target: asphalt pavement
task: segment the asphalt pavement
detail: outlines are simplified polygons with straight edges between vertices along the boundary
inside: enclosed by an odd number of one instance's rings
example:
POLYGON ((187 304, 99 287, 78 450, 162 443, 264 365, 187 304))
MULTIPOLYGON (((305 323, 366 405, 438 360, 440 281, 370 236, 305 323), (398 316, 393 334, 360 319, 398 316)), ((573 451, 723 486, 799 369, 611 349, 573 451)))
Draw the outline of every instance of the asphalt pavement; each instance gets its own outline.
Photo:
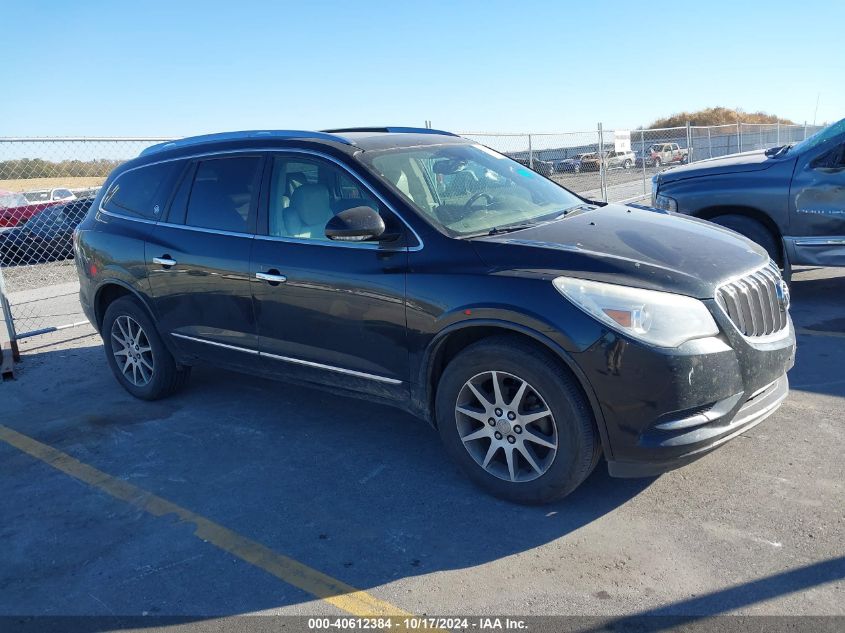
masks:
POLYGON ((22 342, 23 359, 13 380, 0 385, 0 615, 184 616, 195 622, 249 614, 340 615, 372 612, 450 615, 530 614, 599 616, 736 614, 845 616, 845 376, 845 270, 809 269, 796 273, 792 292, 799 347, 788 399, 771 418, 697 462, 657 478, 621 481, 609 478, 603 465, 569 498, 545 507, 522 507, 493 499, 472 486, 446 457, 435 432, 419 420, 394 409, 215 369, 197 368, 187 389, 169 400, 149 403, 130 398, 110 376, 98 337, 87 327, 77 329, 75 339, 40 337, 22 342))

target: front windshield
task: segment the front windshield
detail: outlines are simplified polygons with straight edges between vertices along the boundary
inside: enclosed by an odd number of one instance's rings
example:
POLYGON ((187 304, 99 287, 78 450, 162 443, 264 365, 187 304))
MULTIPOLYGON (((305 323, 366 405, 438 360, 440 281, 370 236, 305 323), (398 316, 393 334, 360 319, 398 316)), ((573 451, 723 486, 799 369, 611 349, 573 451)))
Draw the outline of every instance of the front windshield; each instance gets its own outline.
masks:
POLYGON ((567 210, 583 204, 582 200, 567 190, 519 163, 485 147, 473 144, 449 144, 364 152, 358 156, 413 205, 423 217, 439 229, 454 237, 483 234, 512 225, 530 224, 553 219, 567 210))
POLYGON ((790 154, 807 150, 828 142, 835 137, 845 133, 845 118, 823 129, 793 146, 790 150, 790 154))

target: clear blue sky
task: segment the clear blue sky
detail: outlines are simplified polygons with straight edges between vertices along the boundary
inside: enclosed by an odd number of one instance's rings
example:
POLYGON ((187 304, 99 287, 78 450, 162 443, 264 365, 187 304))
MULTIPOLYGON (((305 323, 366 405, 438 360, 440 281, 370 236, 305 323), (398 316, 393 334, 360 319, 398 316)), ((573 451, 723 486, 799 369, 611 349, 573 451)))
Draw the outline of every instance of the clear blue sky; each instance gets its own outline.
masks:
POLYGON ((812 121, 819 93, 818 122, 845 117, 845 3, 840 0, 667 2, 442 0, 417 1, 339 0, 122 1, 2 0, 4 97, 0 102, 0 135, 182 135, 236 129, 271 128, 309 129, 355 125, 422 125, 427 118, 437 127, 459 131, 556 131, 593 129, 599 119, 608 127, 634 128, 662 115, 716 105, 766 111, 799 121, 812 121))

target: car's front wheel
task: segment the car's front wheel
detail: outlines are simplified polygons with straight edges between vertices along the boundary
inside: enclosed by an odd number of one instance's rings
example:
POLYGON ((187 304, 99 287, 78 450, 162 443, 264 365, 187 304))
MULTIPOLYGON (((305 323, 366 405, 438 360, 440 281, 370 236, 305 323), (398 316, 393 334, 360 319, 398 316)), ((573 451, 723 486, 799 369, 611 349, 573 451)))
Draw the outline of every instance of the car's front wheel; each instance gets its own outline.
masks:
POLYGON ((631 168, 633 165, 632 161, 628 159, 623 163, 623 168, 627 170, 631 168))
POLYGON ((185 384, 190 372, 190 367, 178 365, 162 341, 152 321, 143 307, 133 297, 125 296, 117 299, 109 305, 104 316, 101 332, 108 364, 119 383, 131 394, 139 399, 154 400, 168 396, 185 384))
POLYGON ((600 456, 600 445, 589 406, 575 381, 557 359, 541 348, 514 338, 503 336, 483 340, 468 347, 450 362, 440 379, 436 397, 436 413, 438 428, 446 449, 475 483, 496 496, 520 503, 545 503, 569 494, 590 474, 600 456))

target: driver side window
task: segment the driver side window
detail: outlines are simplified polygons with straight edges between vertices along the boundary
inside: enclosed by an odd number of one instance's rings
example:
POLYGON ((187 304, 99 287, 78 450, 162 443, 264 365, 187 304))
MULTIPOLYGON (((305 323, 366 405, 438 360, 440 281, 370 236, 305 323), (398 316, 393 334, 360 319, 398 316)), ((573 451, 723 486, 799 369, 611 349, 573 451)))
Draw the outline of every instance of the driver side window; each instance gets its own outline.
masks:
POLYGON ((845 144, 840 144, 839 146, 835 147, 813 161, 811 167, 814 169, 824 168, 833 169, 838 169, 845 168, 845 144))

